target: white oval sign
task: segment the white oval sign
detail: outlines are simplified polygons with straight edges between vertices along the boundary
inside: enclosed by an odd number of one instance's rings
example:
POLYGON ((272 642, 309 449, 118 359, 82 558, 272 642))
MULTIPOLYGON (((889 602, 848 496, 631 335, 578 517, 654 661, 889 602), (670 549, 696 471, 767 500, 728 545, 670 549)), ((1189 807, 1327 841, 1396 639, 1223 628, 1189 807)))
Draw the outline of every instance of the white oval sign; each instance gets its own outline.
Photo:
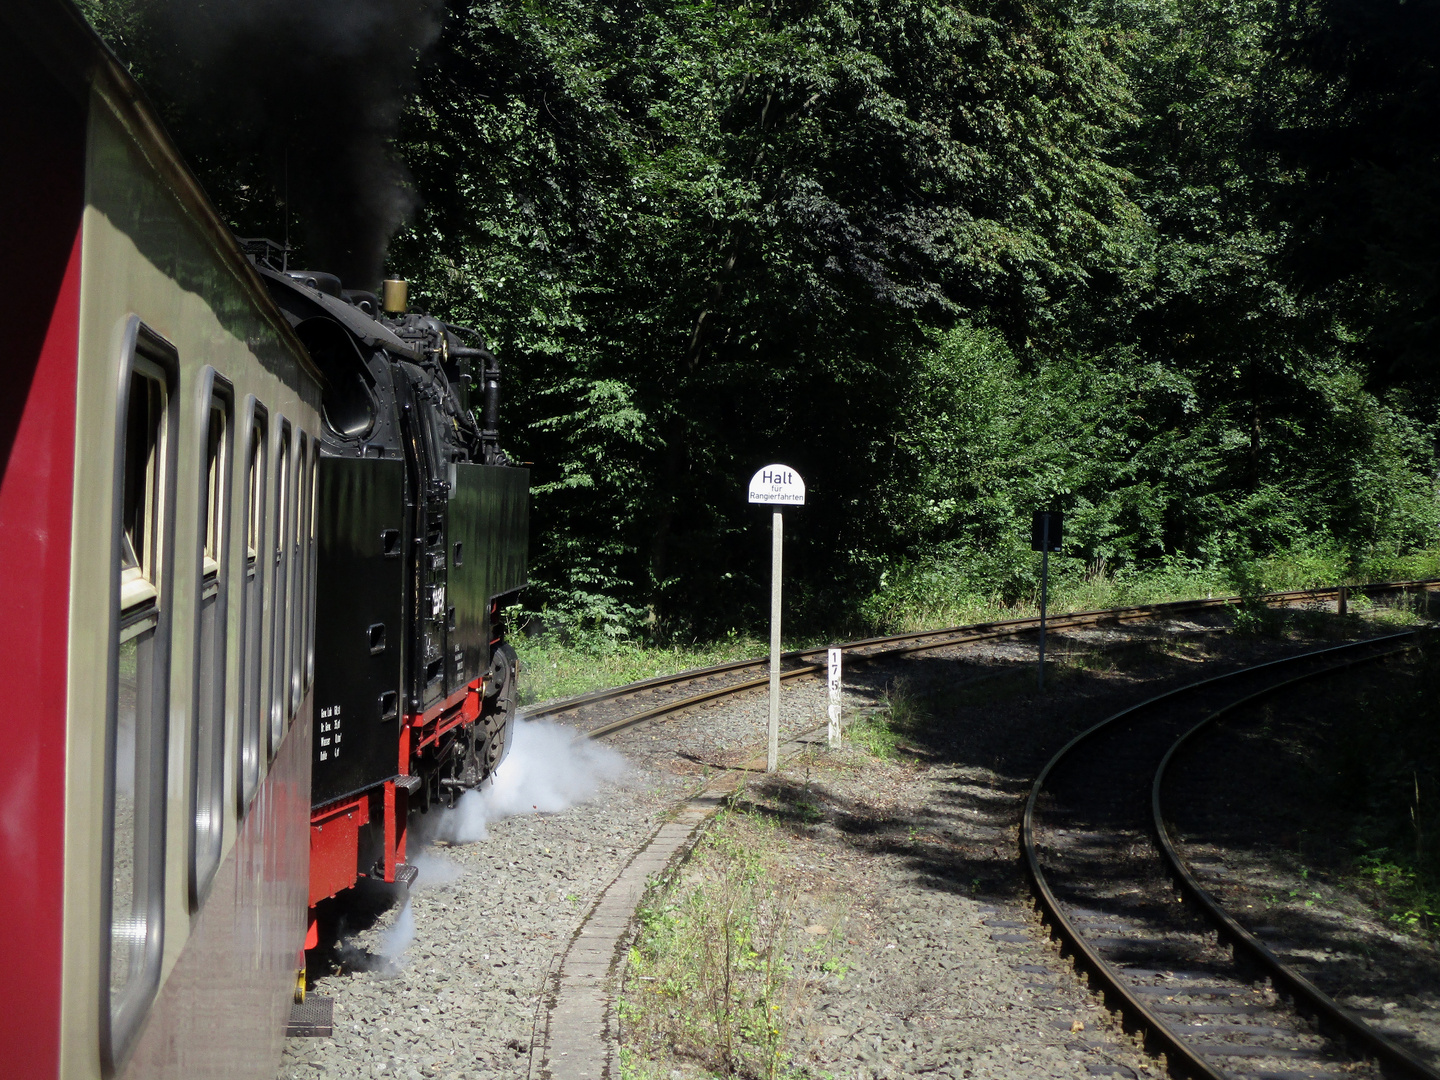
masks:
POLYGON ((749 503, 801 506, 805 504, 805 484, 798 472, 787 466, 777 464, 763 467, 754 474, 749 484, 749 503))

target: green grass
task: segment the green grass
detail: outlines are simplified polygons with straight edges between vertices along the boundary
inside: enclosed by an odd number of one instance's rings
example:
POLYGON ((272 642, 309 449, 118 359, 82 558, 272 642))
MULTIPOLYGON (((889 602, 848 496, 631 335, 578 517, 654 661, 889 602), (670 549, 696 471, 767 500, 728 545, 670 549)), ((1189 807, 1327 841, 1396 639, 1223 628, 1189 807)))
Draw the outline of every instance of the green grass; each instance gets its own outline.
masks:
POLYGON ((884 714, 874 713, 861 717, 844 728, 844 738, 877 758, 893 759, 898 756, 903 740, 903 734, 895 729, 884 714))
MULTIPOLYGON (((1264 593, 1347 584, 1440 577, 1440 548, 1403 556, 1377 555, 1353 563, 1344 553, 1332 550, 1290 552, 1254 561, 1239 568, 1205 567, 1179 562, 1143 571, 1091 574, 1079 559, 1052 556, 1048 606, 1050 614, 1162 603, 1207 597, 1264 593)), ((960 571, 950 567, 912 568, 898 575, 866 602, 866 616, 881 630, 894 633, 948 626, 1032 617, 1039 614, 1039 555, 1034 557, 1036 583, 1029 593, 1009 601, 997 594, 977 592, 960 571)))
POLYGON ((1440 931, 1440 879, 1433 860, 1381 847, 1361 854, 1355 862, 1354 877, 1382 899, 1383 909, 1391 922, 1434 936, 1440 931))
POLYGON ((823 978, 842 978, 848 965, 840 949, 839 920, 833 920, 825 936, 805 942, 801 931, 796 889, 783 861, 788 841, 773 819, 757 813, 723 811, 686 863, 652 884, 638 911, 641 930, 631 951, 618 1008, 621 1026, 621 1075, 624 1080, 648 1080, 672 1076, 676 1065, 689 1068, 683 1074, 775 1080, 790 1074, 792 1022, 810 987, 823 978))
POLYGON ((679 646, 657 647, 626 640, 567 643, 555 634, 529 638, 521 637, 513 642, 521 662, 520 699, 524 705, 706 666, 765 655, 769 643, 744 635, 733 635, 720 641, 679 646))
MULTIPOLYGON (((1177 564, 1145 572, 1086 576, 1067 564, 1079 561, 1055 558, 1048 608, 1052 614, 1222 596, 1375 581, 1440 577, 1440 549, 1405 556, 1376 557, 1349 568, 1344 558, 1333 552, 1293 553, 1251 563, 1239 573, 1177 564)), ((592 634, 568 636, 552 632, 531 638, 520 636, 513 642, 521 661, 520 698, 526 705, 694 668, 765 656, 769 642, 759 636, 733 631, 723 639, 659 646, 631 639, 592 634)), ((1038 595, 1006 604, 1000 597, 978 595, 949 570, 912 571, 873 597, 864 615, 874 631, 901 632, 1029 617, 1038 614, 1038 595)), ((1403 608, 1379 607, 1355 596, 1351 609, 1377 621, 1405 624, 1416 619, 1403 608)), ((1242 615, 1239 629, 1262 637, 1282 632, 1276 618, 1259 608, 1242 615)), ((791 639, 783 643, 786 650, 827 643, 821 638, 791 639)))
POLYGON ((854 720, 844 728, 844 738, 877 758, 892 760, 900 756, 908 739, 933 719, 928 699, 915 691, 911 683, 904 679, 899 679, 886 688, 884 701, 880 708, 854 720))
POLYGON ((1321 824, 1327 840, 1339 840, 1349 864, 1341 869, 1392 922, 1440 937, 1440 768, 1440 706, 1432 689, 1440 679, 1440 641, 1426 634, 1412 660, 1344 700, 1345 722, 1329 732, 1308 763, 1312 778, 1326 805, 1335 808, 1335 820, 1321 824))

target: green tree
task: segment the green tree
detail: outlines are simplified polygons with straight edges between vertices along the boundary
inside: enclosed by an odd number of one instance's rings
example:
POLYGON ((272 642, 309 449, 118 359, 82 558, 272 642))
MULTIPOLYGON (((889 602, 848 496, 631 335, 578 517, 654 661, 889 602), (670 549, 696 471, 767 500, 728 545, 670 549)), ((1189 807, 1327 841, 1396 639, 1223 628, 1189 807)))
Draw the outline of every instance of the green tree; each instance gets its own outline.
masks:
MULTIPOLYGON (((1426 381, 1435 294, 1434 0, 1374 6, 1355 0, 898 0, 636 0, 596 5, 570 0, 445 0, 389 44, 382 82, 407 103, 378 128, 380 161, 409 167, 399 189, 414 211, 389 248, 388 269, 412 279, 416 304, 485 331, 506 364, 505 438, 514 458, 535 462, 531 604, 612 634, 709 632, 760 620, 766 549, 762 517, 743 504, 743 480, 766 461, 788 461, 808 478, 812 503, 791 519, 787 574, 797 610, 815 625, 840 626, 893 568, 938 566, 975 587, 1018 596, 1032 573, 1024 539, 1030 512, 1042 504, 1068 509, 1073 550, 1097 568, 1181 559, 1217 563, 1300 545, 1399 550, 1434 538, 1436 398, 1426 381)), ((187 55, 160 1, 86 0, 88 12, 155 93, 210 192, 239 231, 272 231, 290 203, 272 162, 308 152, 284 123, 259 150, 212 122, 205 57, 187 55)), ((338 250, 311 221, 296 223, 307 258, 338 250)))
POLYGON ((796 579, 816 610, 840 608, 913 538, 871 507, 869 493, 882 483, 906 485, 928 464, 894 454, 917 377, 913 358, 929 327, 976 317, 1016 341, 1058 336, 1091 271, 1112 261, 1112 233, 1132 227, 1123 176, 1106 155, 1129 106, 1111 35, 1048 5, 922 3, 656 4, 611 7, 471 5, 453 8, 405 144, 425 204, 419 226, 396 250, 438 283, 437 298, 482 322, 510 357, 524 456, 538 461, 537 572, 558 589, 580 551, 605 563, 589 576, 627 604, 671 619, 737 620, 754 602, 763 546, 738 492, 750 469, 770 458, 790 461, 810 479, 815 503, 796 524, 796 579))

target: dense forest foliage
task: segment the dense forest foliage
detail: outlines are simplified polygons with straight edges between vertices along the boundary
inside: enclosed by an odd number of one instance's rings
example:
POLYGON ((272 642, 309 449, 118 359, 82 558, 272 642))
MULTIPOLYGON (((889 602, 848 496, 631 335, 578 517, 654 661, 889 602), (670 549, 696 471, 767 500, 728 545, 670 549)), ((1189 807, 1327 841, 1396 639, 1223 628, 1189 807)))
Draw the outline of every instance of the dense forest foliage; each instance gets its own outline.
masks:
POLYGON ((370 187, 327 187, 350 145, 315 135, 329 120, 365 143, 358 155, 402 193, 374 211, 391 240, 384 272, 410 278, 416 305, 483 329, 506 365, 505 439, 513 458, 534 463, 531 606, 616 633, 712 633, 758 619, 766 599, 767 517, 744 504, 744 483, 757 465, 783 460, 806 476, 810 503, 786 522, 793 609, 810 626, 845 626, 904 590, 943 588, 1014 597, 1033 588, 1028 519, 1039 507, 1067 510, 1067 573, 1101 573, 1160 564, 1223 566, 1275 551, 1328 549, 1355 563, 1437 542, 1437 325, 1440 286, 1440 0, 732 0, 492 0, 210 3, 193 26, 160 1, 89 0, 86 11, 151 93, 205 185, 240 234, 288 235, 301 256, 369 275, 378 256, 339 251, 323 211, 369 206, 370 187), (240 64, 198 43, 232 6, 247 10, 240 64), (399 104, 375 106, 375 82, 399 104))

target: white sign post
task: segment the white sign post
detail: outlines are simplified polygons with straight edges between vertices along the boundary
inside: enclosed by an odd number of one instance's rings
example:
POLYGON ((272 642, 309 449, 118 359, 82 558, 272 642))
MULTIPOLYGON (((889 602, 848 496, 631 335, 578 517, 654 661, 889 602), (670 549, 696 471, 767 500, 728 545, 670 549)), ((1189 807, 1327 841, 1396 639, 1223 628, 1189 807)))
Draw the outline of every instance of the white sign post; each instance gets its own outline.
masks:
POLYGON ((833 647, 828 649, 828 689, 829 705, 828 743, 831 748, 839 747, 841 739, 841 711, 842 649, 833 647))
POLYGON ((749 483, 749 503, 775 506, 772 518, 772 559, 771 632, 767 772, 774 773, 778 768, 779 707, 783 525, 782 506, 803 506, 805 501, 805 484, 796 471, 784 465, 769 465, 757 471, 749 483))

